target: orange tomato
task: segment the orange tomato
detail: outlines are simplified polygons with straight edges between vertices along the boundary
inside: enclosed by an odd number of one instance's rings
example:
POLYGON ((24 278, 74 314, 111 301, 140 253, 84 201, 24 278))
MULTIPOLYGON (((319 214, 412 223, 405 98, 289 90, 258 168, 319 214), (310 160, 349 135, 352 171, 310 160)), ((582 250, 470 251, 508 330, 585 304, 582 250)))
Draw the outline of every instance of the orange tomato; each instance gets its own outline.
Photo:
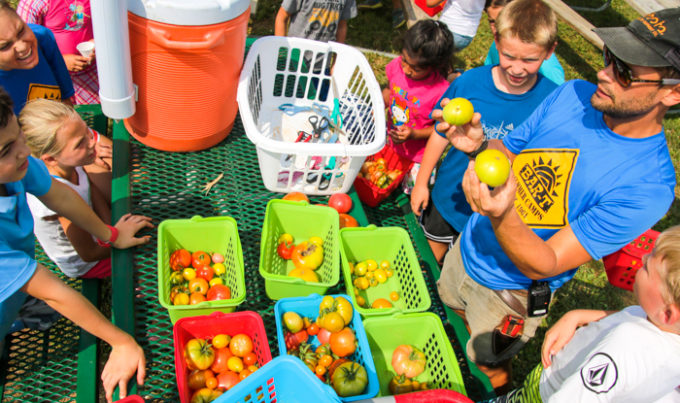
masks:
POLYGON ((251 373, 248 369, 244 369, 240 372, 239 373, 239 379, 242 380, 251 375, 251 373))
POLYGON ((379 298, 374 301, 373 302, 371 306, 373 308, 379 309, 384 308, 392 308, 392 304, 387 300, 383 298, 379 298))
POLYGON ((309 200, 308 197, 304 194, 300 192, 290 192, 283 197, 283 200, 301 201, 305 201, 309 204, 309 200))
POLYGON ((250 352, 243 357, 243 360, 244 364, 248 367, 252 365, 257 363, 258 359, 257 360, 257 356, 254 352, 250 352))
POLYGON ((190 295, 189 302, 190 305, 194 305, 206 301, 206 299, 204 295, 198 292, 195 292, 190 295))
POLYGON ((358 223, 356 219, 350 215, 345 213, 340 213, 339 216, 340 223, 339 227, 341 228, 348 227, 359 227, 358 223))
POLYGON ((236 356, 243 357, 249 353, 253 350, 253 346, 252 339, 248 335, 244 334, 238 334, 234 336, 230 342, 229 347, 230 351, 236 356))
POLYGON ((319 360, 319 365, 326 367, 330 366, 330 365, 333 361, 333 357, 330 355, 326 354, 326 355, 321 356, 319 360))
POLYGON ((331 334, 330 341, 330 345, 332 353, 340 357, 345 357, 350 355, 354 353, 357 347, 356 338, 354 333, 348 326, 342 330, 338 332, 331 334))
POLYGON ((205 383, 207 388, 211 389, 215 389, 217 387, 218 383, 217 378, 213 376, 214 377, 206 378, 206 379, 205 383))
POLYGON ((392 291, 389 296, 392 301, 397 301, 399 299, 399 295, 396 291, 392 291))

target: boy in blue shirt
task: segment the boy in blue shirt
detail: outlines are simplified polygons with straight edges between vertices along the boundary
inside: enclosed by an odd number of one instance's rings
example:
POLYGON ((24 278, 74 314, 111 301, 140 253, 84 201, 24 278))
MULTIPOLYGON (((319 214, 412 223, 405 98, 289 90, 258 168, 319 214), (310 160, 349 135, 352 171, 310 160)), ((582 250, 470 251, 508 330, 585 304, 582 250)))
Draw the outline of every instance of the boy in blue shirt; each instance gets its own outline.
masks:
MULTIPOLYGON (((541 63, 553 53, 557 31, 556 18, 553 11, 541 1, 531 0, 518 0, 505 7, 499 16, 497 40, 501 55, 500 64, 493 66, 484 66, 467 71, 453 82, 441 99, 459 97, 468 98, 477 112, 481 113, 485 136, 491 139, 501 139, 526 119, 537 106, 556 88, 555 84, 538 73, 541 63)), ((449 143, 443 132, 429 137, 411 197, 411 206, 415 214, 421 216, 421 224, 437 261, 441 262, 449 246, 463 229, 472 212, 466 201, 461 185, 463 174, 467 167, 468 155, 451 148, 440 166, 431 196, 427 185, 431 174, 449 143)), ((437 106, 434 111, 441 110, 441 106, 437 106)))
POLYGON ((150 237, 135 238, 135 234, 144 227, 152 227, 149 217, 126 215, 114 227, 103 223, 78 194, 67 186, 52 178, 42 162, 30 156, 30 152, 13 111, 13 102, 7 93, 0 86, 0 276, 3 280, 0 284, 0 350, 5 336, 28 294, 44 302, 87 331, 110 344, 112 349, 101 376, 108 401, 111 402, 113 390, 119 385, 121 398, 126 395, 126 383, 137 371, 137 382, 142 384, 145 374, 145 358, 141 348, 130 335, 116 327, 79 293, 64 283, 49 270, 34 260, 34 248, 33 219, 26 201, 26 192, 33 194, 53 210, 66 217, 99 239, 100 244, 123 249, 148 242, 150 237))
POLYGON ((550 295, 573 276, 580 265, 620 249, 663 217, 675 196, 675 173, 663 130, 663 117, 670 107, 680 102, 680 8, 659 11, 632 21, 627 27, 601 28, 594 30, 604 41, 604 69, 598 72, 598 86, 581 80, 571 80, 553 92, 524 123, 501 141, 485 139, 478 114, 468 124, 454 128, 441 121, 436 129, 446 132, 451 144, 459 150, 472 154, 488 146, 504 152, 512 162, 512 173, 506 183, 491 190, 479 181, 471 160, 461 184, 474 213, 454 246, 447 253, 438 284, 439 296, 449 307, 463 310, 470 326, 471 338, 467 346, 468 354, 498 385, 509 376, 506 364, 533 335, 547 311, 550 295), (510 315, 522 317, 522 332, 513 332, 514 341, 507 343, 493 331, 510 315))

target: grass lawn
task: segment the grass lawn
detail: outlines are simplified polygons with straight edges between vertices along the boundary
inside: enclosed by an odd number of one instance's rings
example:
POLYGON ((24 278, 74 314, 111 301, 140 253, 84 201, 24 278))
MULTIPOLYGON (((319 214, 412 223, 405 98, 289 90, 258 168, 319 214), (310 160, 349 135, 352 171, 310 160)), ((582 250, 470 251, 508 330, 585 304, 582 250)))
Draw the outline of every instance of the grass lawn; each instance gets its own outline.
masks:
MULTIPOLYGON (((557 292, 549 315, 537 335, 522 351, 513 363, 515 385, 519 385, 529 371, 540 362, 540 348, 545 330, 567 311, 578 308, 619 309, 635 303, 631 293, 609 285, 601 263, 597 261, 582 266, 575 277, 557 292)), ((559 29, 559 39, 556 54, 565 70, 566 79, 582 79, 595 82, 597 71, 602 68, 602 52, 567 24, 560 20, 559 29)), ((375 11, 360 11, 358 17, 349 21, 348 44, 389 53, 399 53, 398 38, 404 29, 394 31, 391 27, 391 2, 385 2, 384 7, 375 11)), ((477 34, 470 46, 458 54, 457 66, 468 69, 482 64, 492 39, 488 24, 484 15, 477 34)), ((639 15, 622 0, 613 0, 610 7, 602 12, 581 12, 594 26, 622 26, 639 15)), ((273 35, 274 17, 280 5, 278 1, 260 0, 250 28, 250 35, 273 35)), ((679 166, 680 150, 680 114, 664 120, 667 138, 676 170, 679 166)), ((374 54, 366 54, 381 85, 386 85, 384 67, 390 58, 374 54)), ((676 199, 667 215, 655 226, 658 231, 680 222, 680 206, 676 199)), ((586 0, 567 0, 568 5, 593 7, 593 2, 586 0)))

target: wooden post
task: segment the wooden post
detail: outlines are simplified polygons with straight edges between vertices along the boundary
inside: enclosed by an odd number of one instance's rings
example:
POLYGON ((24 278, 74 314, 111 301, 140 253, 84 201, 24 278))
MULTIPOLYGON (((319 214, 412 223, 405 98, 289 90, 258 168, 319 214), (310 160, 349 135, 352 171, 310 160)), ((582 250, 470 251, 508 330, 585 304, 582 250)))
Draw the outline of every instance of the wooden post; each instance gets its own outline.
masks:
POLYGON ((589 22, 570 7, 562 2, 561 0, 542 0, 554 10, 556 14, 570 24, 578 31, 589 41, 601 49, 603 48, 603 41, 591 30, 595 27, 589 22))

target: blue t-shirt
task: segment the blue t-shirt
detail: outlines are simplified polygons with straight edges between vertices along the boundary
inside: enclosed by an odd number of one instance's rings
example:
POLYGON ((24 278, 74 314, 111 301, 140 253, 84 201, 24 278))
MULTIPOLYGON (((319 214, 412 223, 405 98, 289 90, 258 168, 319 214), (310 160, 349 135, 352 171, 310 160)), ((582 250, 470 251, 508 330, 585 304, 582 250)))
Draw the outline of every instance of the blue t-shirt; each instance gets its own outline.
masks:
POLYGON ((0 279, 0 337, 4 337, 15 318, 21 303, 15 299, 9 303, 17 294, 23 294, 20 290, 34 274, 37 264, 35 260, 35 239, 33 231, 33 219, 26 200, 26 192, 39 196, 43 195, 49 191, 52 179, 44 164, 39 160, 29 156, 29 164, 26 175, 21 181, 5 184, 8 196, 0 198, 0 279))
MULTIPOLYGON (((452 99, 456 97, 465 97, 473 104, 475 111, 481 113, 481 121, 486 138, 491 139, 502 139, 529 116, 534 109, 556 88, 555 84, 541 75, 537 74, 537 80, 532 89, 521 95, 508 94, 497 89, 494 84, 491 71, 493 66, 482 66, 465 72, 453 82, 442 97, 452 99)), ((457 231, 461 233, 472 212, 466 200, 462 187, 462 178, 469 162, 468 156, 452 147, 448 152, 438 171, 434 187, 432 191, 432 199, 437 209, 445 220, 457 231)), ((435 104, 440 105, 441 99, 435 104)))
MULTIPOLYGON (((558 85, 565 83, 564 71, 554 52, 553 52, 549 58, 542 63, 539 69, 539 73, 543 74, 544 76, 558 85)), ((493 41, 483 65, 496 65, 500 63, 498 51, 496 47, 495 41, 493 41)))
MULTIPOLYGON (((516 155, 512 168, 518 181, 515 208, 522 219, 541 239, 547 240, 565 226, 570 225, 577 239, 594 260, 619 249, 657 222, 666 212, 674 198, 675 174, 663 130, 654 136, 639 139, 625 137, 612 132, 604 122, 603 114, 592 107, 590 100, 596 88, 594 84, 579 80, 566 82, 550 95, 523 124, 504 139, 505 146, 516 155)), ((461 252, 466 272, 477 282, 491 289, 511 289, 528 288, 531 282, 510 260, 499 245, 488 218, 474 213, 461 236, 461 252)), ((556 290, 575 274, 576 268, 548 279, 552 290, 556 290)))
POLYGON ((15 69, 7 71, 0 69, 0 83, 10 95, 14 103, 14 112, 17 116, 28 101, 38 98, 43 98, 55 100, 67 99, 74 95, 74 87, 62 56, 57 46, 53 33, 48 29, 42 26, 33 24, 27 24, 37 38, 39 61, 35 67, 27 70, 15 69))

